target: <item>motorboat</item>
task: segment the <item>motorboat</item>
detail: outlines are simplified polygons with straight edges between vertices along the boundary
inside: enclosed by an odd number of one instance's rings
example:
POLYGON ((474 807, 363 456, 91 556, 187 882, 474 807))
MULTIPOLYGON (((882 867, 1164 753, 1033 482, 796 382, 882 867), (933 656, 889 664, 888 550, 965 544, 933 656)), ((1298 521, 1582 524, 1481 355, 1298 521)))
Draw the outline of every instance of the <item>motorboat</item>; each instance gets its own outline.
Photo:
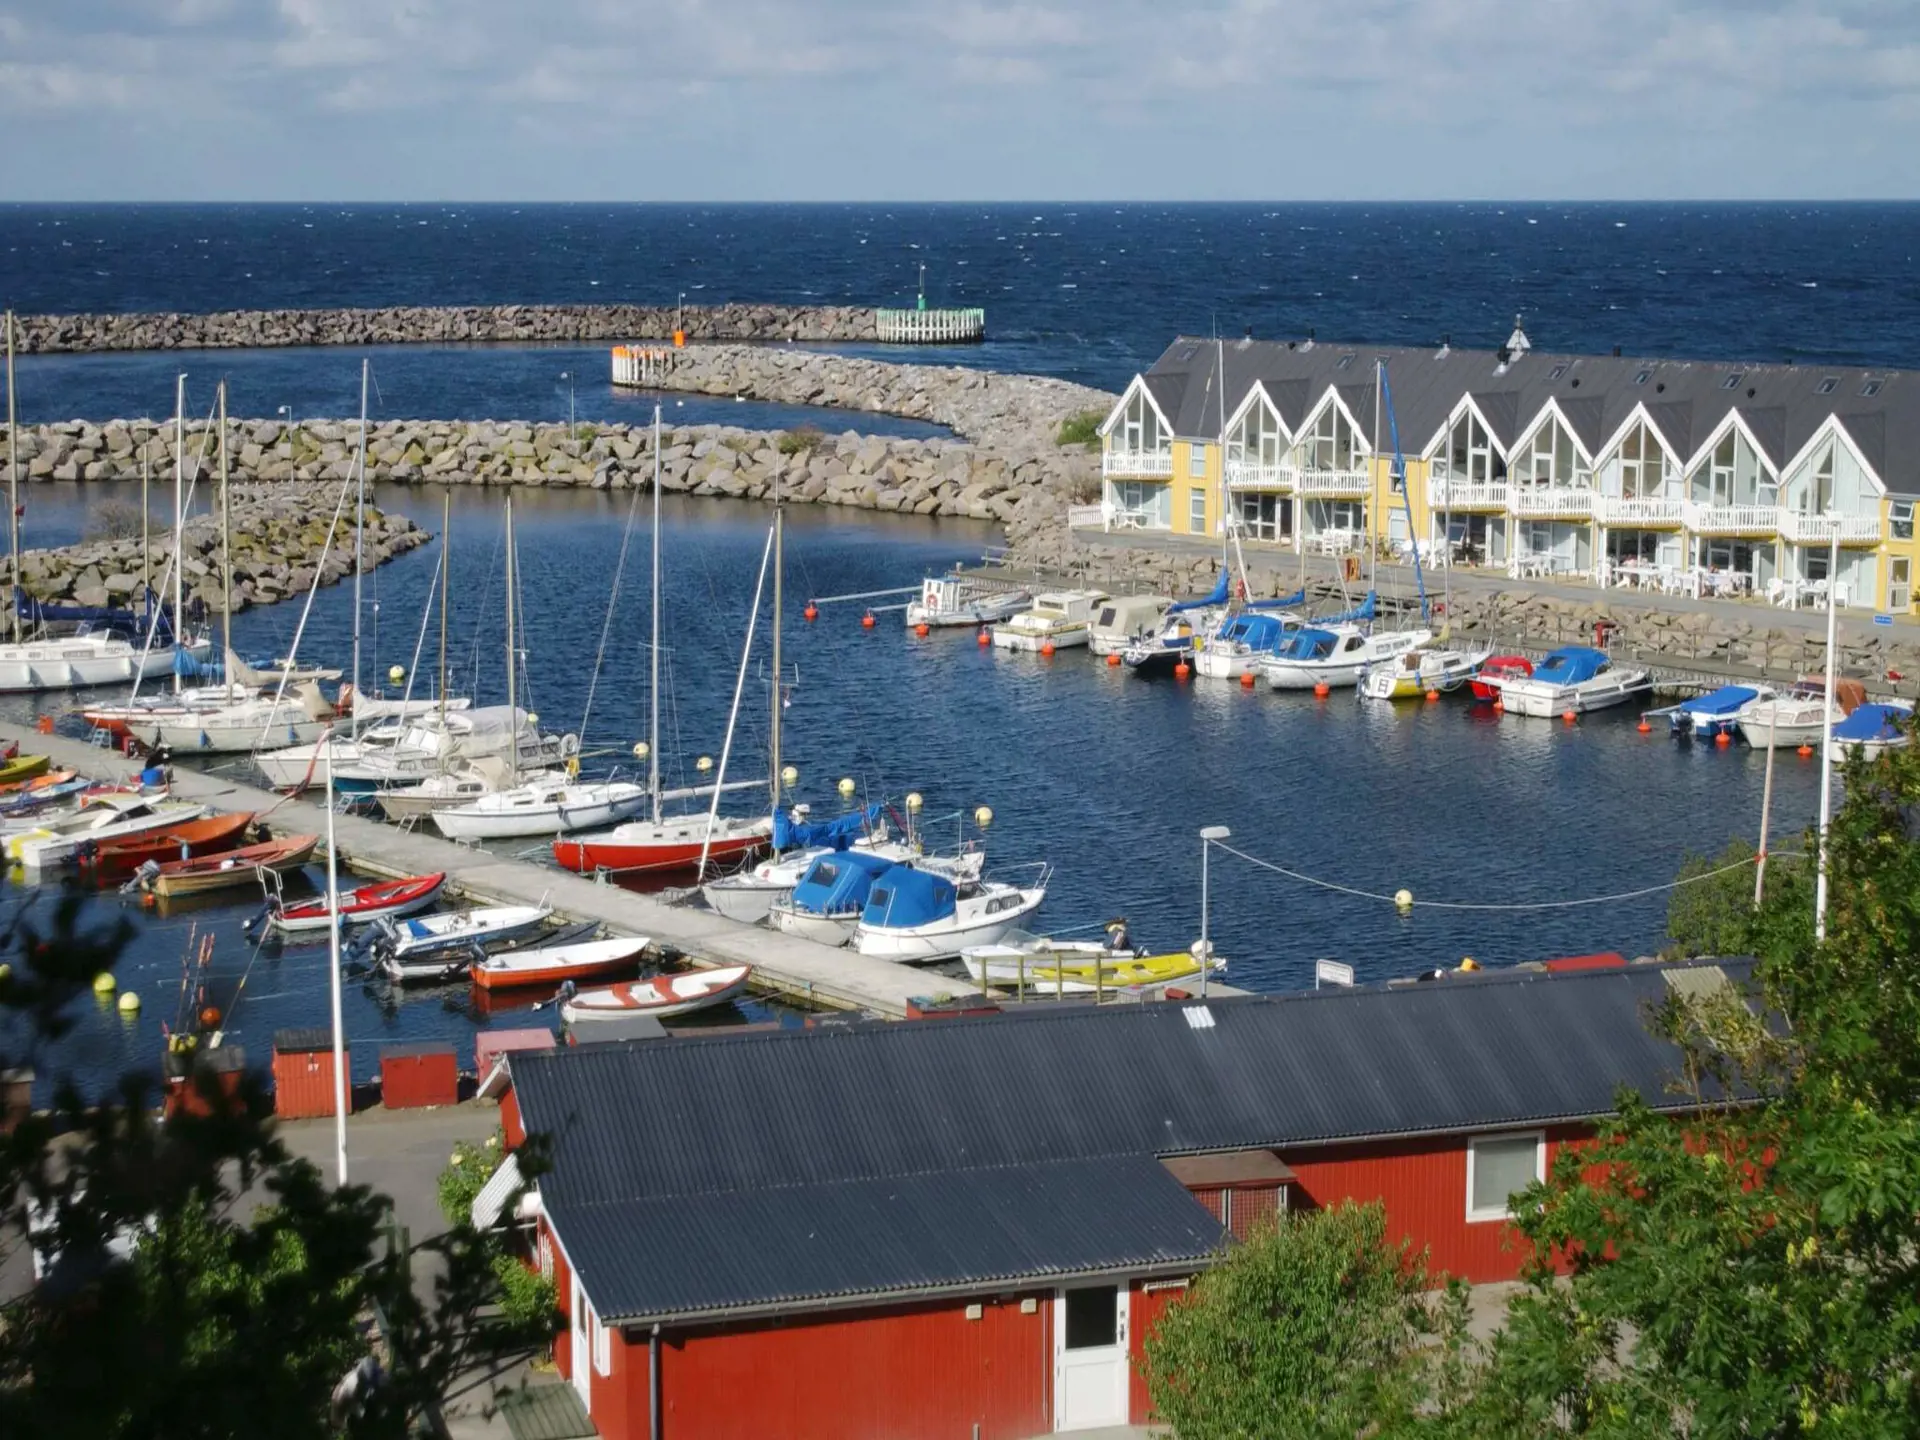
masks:
POLYGON ((747 857, 768 846, 773 827, 771 816, 744 817, 701 813, 650 819, 633 819, 600 836, 555 839, 552 847, 556 862, 563 868, 581 874, 670 872, 697 868, 702 862, 715 863, 747 857))
POLYGON ((1194 656, 1196 644, 1196 624, 1194 618, 1184 614, 1169 614, 1158 629, 1150 635, 1135 639, 1121 654, 1122 662, 1135 673, 1148 676, 1171 673, 1181 664, 1190 663, 1194 656))
POLYGON ((1032 606, 990 629, 992 644, 998 648, 1034 652, 1050 647, 1055 650, 1087 645, 1091 625, 1101 606, 1108 598, 1105 592, 1064 590, 1040 593, 1034 597, 1032 606))
POLYGON ((291 835, 203 857, 158 862, 149 860, 136 873, 129 885, 165 899, 209 892, 254 882, 263 872, 278 873, 302 867, 310 859, 319 842, 318 835, 291 835))
POLYGON ((650 794, 646 784, 614 779, 587 782, 558 776, 537 779, 481 796, 465 804, 431 811, 432 823, 451 840, 473 840, 561 834, 613 825, 640 813, 649 804, 650 794))
POLYGON ((1911 742, 1913 730, 1913 707, 1904 703, 1867 703, 1858 706, 1832 726, 1828 757, 1837 765, 1856 755, 1870 760, 1891 750, 1904 747, 1911 742))
POLYGON ((1500 697, 1507 712, 1534 717, 1556 717, 1570 712, 1579 713, 1617 706, 1651 689, 1651 677, 1646 669, 1617 668, 1604 652, 1588 647, 1561 647, 1550 652, 1529 678, 1504 680, 1500 697))
POLYGON ((1312 626, 1297 631, 1286 640, 1277 654, 1265 660, 1261 668, 1271 688, 1279 690, 1313 690, 1323 685, 1333 688, 1355 687, 1363 670, 1392 660, 1404 652, 1430 644, 1433 635, 1427 629, 1368 633, 1353 625, 1343 623, 1331 629, 1312 626))
POLYGON ((83 847, 174 826, 197 818, 206 812, 204 806, 184 800, 158 799, 138 794, 116 793, 98 796, 72 815, 46 821, 34 828, 6 837, 6 857, 30 869, 48 867, 72 860, 83 847))
POLYGON ((1389 700, 1418 699, 1430 694, 1452 693, 1473 680, 1482 664, 1488 659, 1488 652, 1424 646, 1405 651, 1393 660, 1370 667, 1362 679, 1360 690, 1368 698, 1389 700))
POLYGON ((469 974, 474 983, 483 989, 504 989, 523 986, 606 979, 635 965, 651 942, 645 936, 612 938, 513 950, 472 962, 469 974))
POLYGON ((1049 873, 1042 865, 1036 884, 1024 887, 993 880, 957 881, 936 871, 898 865, 871 888, 851 943, 863 955, 898 961, 924 961, 951 958, 970 946, 991 944, 1015 929, 1044 902, 1049 873))
POLYGON ((1123 654, 1131 645, 1156 633, 1164 622, 1170 602, 1165 597, 1150 595, 1112 596, 1102 603, 1089 626, 1088 648, 1097 658, 1123 654))
POLYGON ((1865 701, 1865 688, 1858 680, 1838 679, 1832 703, 1827 700, 1823 678, 1799 679, 1784 692, 1766 700, 1757 700, 1740 710, 1734 719, 1741 736, 1754 748, 1795 748, 1823 745, 1827 724, 1839 721, 1865 701))
POLYGON ((883 846, 896 846, 902 859, 912 853, 910 847, 891 842, 880 804, 872 804, 854 812, 822 821, 809 820, 806 805, 775 815, 771 842, 776 854, 748 868, 704 883, 700 892, 709 909, 739 923, 754 924, 766 919, 772 900, 791 891, 817 857, 851 846, 879 852, 883 846))
POLYGON ((148 719, 129 719, 126 733, 150 749, 165 746, 177 752, 247 753, 266 745, 297 746, 314 744, 335 720, 335 710, 315 681, 308 680, 272 696, 249 697, 215 709, 175 716, 162 714, 148 719))
POLYGON ((535 905, 492 906, 406 918, 386 917, 376 920, 356 942, 356 950, 373 953, 381 970, 390 978, 400 980, 436 977, 442 973, 447 956, 458 955, 462 967, 474 951, 520 937, 542 927, 553 911, 545 902, 535 905))
POLYGON ((1649 714, 1668 718, 1670 734, 1677 738, 1711 740, 1723 735, 1730 736, 1738 727, 1741 714, 1756 704, 1773 701, 1779 694, 1772 687, 1736 684, 1721 687, 1649 714))
POLYGON ((969 947, 959 957, 975 983, 1020 986, 1044 992, 1080 994, 1150 985, 1176 984, 1199 979, 1203 968, 1209 977, 1225 976, 1226 961, 1185 951, 1146 956, 1129 949, 1115 949, 1100 941, 1062 941, 1015 931, 994 944, 969 947))
MULTIPOLYGON (((353 925, 369 924, 382 919, 413 915, 434 905, 448 877, 443 871, 432 874, 400 878, 368 884, 338 893, 338 912, 343 923, 353 925)), ((325 894, 289 904, 276 898, 246 927, 250 930, 263 919, 273 930, 282 934, 297 934, 328 930, 334 907, 325 894)))
POLYGON ((920 598, 908 604, 904 613, 908 629, 924 624, 930 627, 975 627, 995 624, 1011 618, 1027 606, 1031 597, 1026 589, 1002 589, 955 575, 924 578, 920 598))
POLYGON ((1473 700, 1490 703, 1500 697, 1502 687, 1508 680, 1525 678, 1532 675, 1534 668, 1532 661, 1522 654, 1492 655, 1479 666, 1470 683, 1473 700))
POLYGON ((891 858, 865 851, 847 850, 818 855, 789 893, 770 901, 768 918, 774 929, 832 947, 845 944, 859 923, 874 885, 900 863, 891 858))
POLYGON ((581 992, 562 1003, 561 1016, 570 1025, 647 1015, 668 1018, 727 1003, 746 990, 752 975, 752 966, 736 965, 669 975, 661 975, 603 989, 581 992))
POLYGON ((1264 611, 1247 610, 1229 616, 1197 643, 1193 666, 1196 674, 1206 678, 1234 679, 1257 670, 1266 660, 1275 656, 1288 636, 1304 628, 1305 624, 1297 615, 1264 611))

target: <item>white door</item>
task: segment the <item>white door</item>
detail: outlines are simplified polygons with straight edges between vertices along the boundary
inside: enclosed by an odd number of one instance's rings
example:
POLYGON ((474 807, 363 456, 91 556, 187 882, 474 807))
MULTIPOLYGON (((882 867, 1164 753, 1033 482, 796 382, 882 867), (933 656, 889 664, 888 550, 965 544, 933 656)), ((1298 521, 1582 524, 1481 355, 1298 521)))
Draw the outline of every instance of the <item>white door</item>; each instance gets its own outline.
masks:
POLYGON ((572 1296, 570 1338, 570 1361, 571 1379, 584 1408, 591 1409, 591 1384, 593 1312, 585 1291, 577 1274, 572 1277, 572 1296))
POLYGON ((1065 1431, 1126 1424, 1128 1420, 1129 1363, 1128 1352, 1129 1290, 1124 1286, 1080 1287, 1057 1292, 1054 1308, 1054 1406, 1055 1430, 1065 1431))

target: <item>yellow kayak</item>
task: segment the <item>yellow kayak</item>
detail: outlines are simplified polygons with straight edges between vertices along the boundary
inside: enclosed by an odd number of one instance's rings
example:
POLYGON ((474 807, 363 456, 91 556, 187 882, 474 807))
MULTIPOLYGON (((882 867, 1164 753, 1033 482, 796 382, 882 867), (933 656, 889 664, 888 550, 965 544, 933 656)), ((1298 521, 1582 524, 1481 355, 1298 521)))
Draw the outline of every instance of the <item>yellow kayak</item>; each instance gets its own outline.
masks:
MULTIPOLYGON (((974 947, 964 952, 962 957, 973 980, 999 985, 1019 985, 1022 974, 1029 989, 1074 993, 1163 985, 1199 979, 1202 966, 1190 952, 1178 952, 1147 956, 1113 952, 1098 944, 1044 943, 1031 946, 997 945, 974 947)), ((1210 977, 1224 973, 1225 962, 1215 957, 1206 967, 1210 977)))
POLYGON ((44 755, 26 755, 0 763, 0 786, 12 785, 32 779, 44 773, 49 768, 50 758, 44 755))

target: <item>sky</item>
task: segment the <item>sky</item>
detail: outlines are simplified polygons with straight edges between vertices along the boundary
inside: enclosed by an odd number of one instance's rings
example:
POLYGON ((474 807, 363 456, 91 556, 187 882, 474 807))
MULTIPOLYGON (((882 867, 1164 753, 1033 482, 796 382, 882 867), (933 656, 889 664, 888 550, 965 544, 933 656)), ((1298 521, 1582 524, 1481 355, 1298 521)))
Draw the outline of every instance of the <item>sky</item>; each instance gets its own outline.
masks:
POLYGON ((1898 0, 1037 0, 0 0, 0 200, 1001 200, 1912 198, 1920 193, 1920 2, 1898 0))

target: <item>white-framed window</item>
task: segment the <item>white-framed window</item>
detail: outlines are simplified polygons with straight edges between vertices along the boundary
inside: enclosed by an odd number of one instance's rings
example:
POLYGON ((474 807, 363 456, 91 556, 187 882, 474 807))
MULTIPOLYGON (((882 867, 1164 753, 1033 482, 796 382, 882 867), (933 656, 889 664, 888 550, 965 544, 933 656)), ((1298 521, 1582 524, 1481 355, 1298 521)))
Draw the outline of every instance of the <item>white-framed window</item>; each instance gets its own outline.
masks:
POLYGON ((1524 484, 1567 488, 1590 489, 1592 485, 1591 470, 1570 432, 1556 416, 1551 416, 1534 434, 1526 451, 1519 459, 1519 481, 1524 484))
POLYGON ((1911 540, 1914 534, 1914 502, 1910 500, 1898 500, 1890 502, 1889 524, 1892 539, 1911 540))
POLYGON ((1188 474, 1190 478, 1204 478, 1207 472, 1205 447, 1197 442, 1188 446, 1188 474))
POLYGON ((1130 453, 1154 452, 1163 448, 1166 439, 1161 430, 1158 414, 1143 392, 1136 392, 1123 412, 1119 432, 1119 448, 1130 453))
POLYGON ((1532 1184, 1545 1179, 1546 1142, 1543 1130, 1476 1137, 1468 1140, 1466 1174, 1466 1219, 1470 1222, 1497 1221, 1511 1218, 1511 1197, 1532 1184))
POLYGON ((1189 533, 1196 534, 1205 533, 1207 526, 1206 514, 1207 502, 1206 490, 1196 487, 1190 493, 1189 533))
POLYGON ((1338 405, 1329 404, 1318 417, 1311 433, 1304 437, 1301 446, 1303 468, 1316 471, 1349 472, 1360 468, 1357 459, 1363 448, 1352 426, 1338 405))
POLYGON ((600 1319, 596 1311, 589 1309, 593 1366, 596 1373, 602 1376, 610 1376, 611 1362, 610 1330, 600 1319))
POLYGON ((551 1239, 543 1224, 539 1229, 537 1253, 539 1274, 545 1279, 552 1280, 554 1275, 553 1250, 551 1239))

